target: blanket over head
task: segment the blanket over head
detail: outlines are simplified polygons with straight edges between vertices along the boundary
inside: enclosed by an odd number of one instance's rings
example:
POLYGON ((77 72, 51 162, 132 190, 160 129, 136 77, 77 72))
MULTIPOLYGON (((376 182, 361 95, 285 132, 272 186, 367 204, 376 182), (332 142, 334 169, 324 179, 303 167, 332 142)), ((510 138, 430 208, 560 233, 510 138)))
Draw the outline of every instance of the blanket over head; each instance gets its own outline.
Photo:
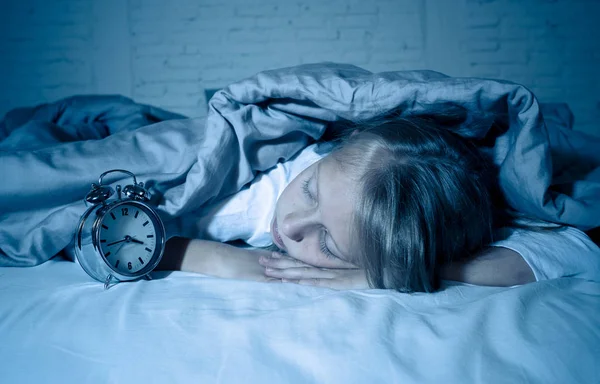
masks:
POLYGON ((0 266, 30 266, 42 263, 67 247, 72 241, 79 218, 86 208, 83 200, 91 185, 106 170, 118 168, 133 172, 150 187, 169 236, 195 236, 180 220, 205 205, 237 192, 260 172, 288 159, 312 142, 321 138, 340 121, 358 122, 393 112, 400 115, 434 115, 442 111, 460 111, 458 118, 447 128, 486 145, 500 171, 500 185, 510 205, 517 210, 543 220, 572 225, 585 230, 600 226, 600 139, 571 130, 572 116, 565 106, 542 106, 524 86, 504 81, 469 78, 454 78, 430 71, 401 71, 373 73, 352 65, 320 63, 266 71, 230 85, 216 93, 210 101, 207 117, 190 119, 117 96, 78 96, 31 108, 16 109, 8 113, 0 125, 0 266), (553 109, 552 118, 545 118, 544 113, 553 109))

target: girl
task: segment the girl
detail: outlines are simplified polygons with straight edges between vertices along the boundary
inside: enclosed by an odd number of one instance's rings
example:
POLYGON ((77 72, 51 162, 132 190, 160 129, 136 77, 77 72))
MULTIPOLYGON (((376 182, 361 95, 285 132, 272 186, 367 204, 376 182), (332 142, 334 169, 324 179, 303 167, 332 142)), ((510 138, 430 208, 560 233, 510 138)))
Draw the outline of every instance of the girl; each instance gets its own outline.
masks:
POLYGON ((248 187, 232 197, 200 211, 198 222, 188 223, 204 231, 204 240, 171 239, 159 268, 195 272, 221 277, 320 285, 336 288, 378 288, 395 289, 401 292, 432 292, 439 288, 442 278, 484 285, 512 286, 567 273, 554 266, 554 273, 540 267, 539 250, 526 251, 527 236, 549 245, 548 260, 569 254, 574 265, 584 274, 599 269, 595 254, 599 250, 583 233, 573 228, 557 229, 526 228, 507 208, 498 187, 495 166, 473 143, 425 118, 392 118, 362 124, 341 140, 316 144, 306 149, 294 159, 261 175, 248 187), (236 240, 264 249, 250 249, 222 243, 236 240), (275 247, 280 252, 270 252, 268 246, 275 247))

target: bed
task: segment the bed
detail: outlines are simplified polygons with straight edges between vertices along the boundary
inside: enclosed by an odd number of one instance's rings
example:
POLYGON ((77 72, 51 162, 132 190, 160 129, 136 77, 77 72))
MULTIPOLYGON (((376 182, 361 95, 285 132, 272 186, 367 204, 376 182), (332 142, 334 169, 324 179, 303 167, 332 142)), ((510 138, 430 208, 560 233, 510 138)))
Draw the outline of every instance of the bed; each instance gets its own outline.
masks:
POLYGON ((436 294, 402 294, 384 290, 340 291, 291 284, 261 283, 213 278, 184 272, 156 273, 154 280, 119 284, 107 290, 87 276, 77 264, 57 258, 34 268, 0 268, 0 333, 2 340, 0 351, 1 381, 7 383, 114 383, 120 382, 163 383, 211 382, 361 383, 374 382, 422 383, 595 383, 600 377, 598 359, 600 355, 600 283, 565 278, 506 288, 449 285, 436 294))
POLYGON ((541 105, 526 88, 509 82, 480 79, 457 79, 424 70, 374 74, 351 65, 320 63, 263 72, 217 91, 211 100, 207 119, 189 119, 118 96, 77 96, 49 104, 12 111, 0 124, 0 295, 0 383, 210 382, 360 383, 383 382, 422 383, 595 383, 600 382, 600 282, 567 277, 507 288, 481 287, 447 282, 441 292, 406 294, 383 290, 341 291, 283 283, 264 283, 221 279, 183 272, 153 273, 154 279, 118 284, 107 290, 61 254, 70 245, 79 218, 85 209, 82 198, 101 172, 126 166, 148 184, 170 236, 198 237, 187 224, 202 207, 239 191, 256 176, 327 134, 340 121, 359 121, 387 111, 424 115, 446 108, 457 117, 447 127, 478 141, 499 165, 501 186, 512 206, 535 217, 588 230, 600 227, 600 140, 571 130, 573 116, 565 106, 541 105), (490 124, 472 124, 482 119, 490 124))

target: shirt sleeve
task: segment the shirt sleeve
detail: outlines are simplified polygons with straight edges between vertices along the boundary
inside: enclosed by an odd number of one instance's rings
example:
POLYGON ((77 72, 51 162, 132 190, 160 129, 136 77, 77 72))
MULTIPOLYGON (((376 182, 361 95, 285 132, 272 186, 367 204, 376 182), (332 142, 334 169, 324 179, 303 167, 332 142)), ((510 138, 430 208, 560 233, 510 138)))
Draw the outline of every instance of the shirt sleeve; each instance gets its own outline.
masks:
POLYGON ((531 268, 537 281, 566 277, 575 277, 595 281, 600 281, 600 248, 581 230, 571 227, 564 227, 560 229, 536 231, 518 228, 504 229, 504 239, 490 244, 493 246, 504 247, 519 253, 531 268))
POLYGON ((263 247, 272 244, 272 240, 270 226, 277 200, 289 183, 305 169, 325 156, 329 148, 318 144, 314 144, 304 149, 291 159, 286 162, 280 163, 268 170, 259 174, 251 183, 235 194, 199 209, 191 214, 179 219, 181 236, 223 242, 241 240, 254 247, 263 247))

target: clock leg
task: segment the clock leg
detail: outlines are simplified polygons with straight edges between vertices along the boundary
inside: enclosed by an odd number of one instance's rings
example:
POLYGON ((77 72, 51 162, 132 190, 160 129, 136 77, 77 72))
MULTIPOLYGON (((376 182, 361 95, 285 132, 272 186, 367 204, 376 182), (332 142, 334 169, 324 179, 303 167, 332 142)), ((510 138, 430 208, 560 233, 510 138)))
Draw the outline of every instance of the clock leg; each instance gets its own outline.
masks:
POLYGON ((105 290, 109 289, 111 285, 111 281, 114 279, 114 283, 113 285, 117 284, 119 281, 118 279, 114 278, 114 276, 111 274, 109 274, 106 279, 104 283, 104 288, 105 290))

